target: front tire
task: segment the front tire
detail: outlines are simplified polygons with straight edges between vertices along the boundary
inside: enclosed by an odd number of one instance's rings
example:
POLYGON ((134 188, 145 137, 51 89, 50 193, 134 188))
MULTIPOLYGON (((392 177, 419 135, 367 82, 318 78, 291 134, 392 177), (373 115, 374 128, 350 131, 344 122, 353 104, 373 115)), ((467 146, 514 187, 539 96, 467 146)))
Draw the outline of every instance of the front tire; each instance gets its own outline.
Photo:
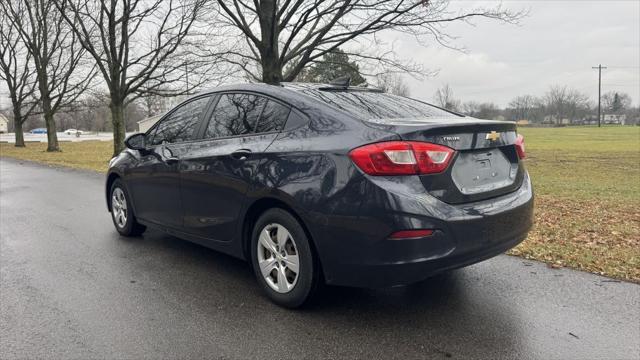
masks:
POLYGON ((301 306, 311 297, 318 285, 320 276, 319 264, 312 250, 310 241, 300 223, 288 212, 282 209, 275 208, 266 211, 258 220, 253 229, 251 245, 251 259, 255 275, 263 290, 270 299, 277 304, 289 308, 296 308, 301 306))
POLYGON ((110 195, 110 206, 113 223, 119 233, 124 236, 139 236, 147 229, 144 225, 138 223, 135 217, 131 204, 130 198, 126 189, 120 179, 116 179, 111 186, 110 195))

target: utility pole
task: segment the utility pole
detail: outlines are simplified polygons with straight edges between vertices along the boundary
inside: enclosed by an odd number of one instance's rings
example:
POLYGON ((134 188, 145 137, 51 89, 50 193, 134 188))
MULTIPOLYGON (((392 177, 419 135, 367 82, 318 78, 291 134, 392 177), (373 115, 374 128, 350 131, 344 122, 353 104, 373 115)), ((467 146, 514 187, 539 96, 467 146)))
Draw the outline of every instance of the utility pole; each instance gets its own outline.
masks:
POLYGON ((592 67, 592 69, 598 69, 599 74, 598 85, 598 127, 601 127, 601 77, 602 69, 607 69, 607 67, 603 67, 600 63, 597 67, 592 67))

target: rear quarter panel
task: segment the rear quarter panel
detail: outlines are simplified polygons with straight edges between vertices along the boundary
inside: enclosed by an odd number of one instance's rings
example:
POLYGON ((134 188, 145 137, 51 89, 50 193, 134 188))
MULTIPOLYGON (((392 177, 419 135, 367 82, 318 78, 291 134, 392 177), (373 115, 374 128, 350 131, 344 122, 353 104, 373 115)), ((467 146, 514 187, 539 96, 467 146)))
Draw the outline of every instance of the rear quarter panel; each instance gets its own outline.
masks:
POLYGON ((345 217, 352 217, 358 210, 364 197, 345 196, 354 191, 353 187, 358 185, 362 175, 349 158, 348 154, 351 149, 372 142, 398 139, 397 135, 384 130, 367 127, 358 120, 342 119, 342 114, 331 109, 301 108, 311 121, 303 127, 279 134, 276 139, 263 154, 254 187, 248 192, 246 210, 255 202, 264 198, 273 198, 284 202, 300 216, 312 237, 317 250, 322 260, 326 251, 322 238, 334 228, 342 228, 345 223, 345 217))

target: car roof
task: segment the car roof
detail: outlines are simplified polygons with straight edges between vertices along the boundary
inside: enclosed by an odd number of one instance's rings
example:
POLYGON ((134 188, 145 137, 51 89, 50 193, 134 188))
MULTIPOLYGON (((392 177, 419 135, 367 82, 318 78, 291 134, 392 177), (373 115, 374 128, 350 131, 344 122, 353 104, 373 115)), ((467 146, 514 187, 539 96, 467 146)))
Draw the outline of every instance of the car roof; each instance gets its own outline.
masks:
POLYGON ((383 90, 378 88, 365 86, 352 86, 350 85, 346 86, 328 83, 314 83, 292 82, 287 83, 281 83, 280 86, 294 90, 298 91, 309 90, 342 91, 361 91, 380 92, 384 92, 383 90))
MULTIPOLYGON (((239 91, 256 92, 282 100, 299 109, 311 106, 318 108, 334 108, 327 104, 316 99, 304 93, 305 90, 336 91, 350 91, 377 92, 381 94, 382 90, 374 87, 352 86, 342 86, 333 84, 319 83, 289 82, 283 82, 275 85, 263 83, 246 83, 225 85, 205 90, 189 98, 185 102, 202 95, 222 92, 239 91)), ((352 116, 352 115, 340 111, 343 115, 352 116)))
POLYGON ((284 96, 291 95, 291 93, 298 93, 307 90, 336 91, 359 91, 382 92, 382 90, 374 87, 358 86, 345 86, 323 83, 284 82, 279 84, 275 85, 263 83, 250 83, 225 85, 208 89, 199 93, 194 96, 199 96, 204 94, 231 91, 253 91, 275 96, 284 96))
POLYGON ((334 84, 326 83, 291 82, 282 82, 278 84, 254 83, 243 83, 224 85, 207 89, 201 93, 206 93, 222 91, 244 90, 274 88, 285 88, 298 91, 310 89, 332 90, 333 89, 337 90, 342 89, 365 91, 374 91, 381 92, 382 90, 378 88, 366 86, 343 86, 334 84))
POLYGON ((194 98, 204 95, 222 92, 239 91, 254 92, 269 96, 286 102, 295 108, 302 109, 311 106, 325 108, 331 108, 326 104, 305 94, 302 90, 313 89, 341 91, 372 91, 372 88, 358 87, 339 87, 331 84, 311 83, 282 83, 275 85, 260 83, 243 83, 241 84, 230 84, 204 90, 182 102, 183 103, 187 102, 194 98))

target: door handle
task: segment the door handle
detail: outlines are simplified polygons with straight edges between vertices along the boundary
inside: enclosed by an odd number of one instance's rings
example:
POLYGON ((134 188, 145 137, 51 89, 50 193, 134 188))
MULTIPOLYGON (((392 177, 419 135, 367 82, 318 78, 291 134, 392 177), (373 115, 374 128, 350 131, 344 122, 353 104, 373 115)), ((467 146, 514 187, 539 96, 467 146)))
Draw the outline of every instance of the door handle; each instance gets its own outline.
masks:
POLYGON ((251 154, 252 153, 251 150, 247 149, 239 149, 230 154, 232 158, 237 160, 241 160, 242 161, 247 159, 251 154))

